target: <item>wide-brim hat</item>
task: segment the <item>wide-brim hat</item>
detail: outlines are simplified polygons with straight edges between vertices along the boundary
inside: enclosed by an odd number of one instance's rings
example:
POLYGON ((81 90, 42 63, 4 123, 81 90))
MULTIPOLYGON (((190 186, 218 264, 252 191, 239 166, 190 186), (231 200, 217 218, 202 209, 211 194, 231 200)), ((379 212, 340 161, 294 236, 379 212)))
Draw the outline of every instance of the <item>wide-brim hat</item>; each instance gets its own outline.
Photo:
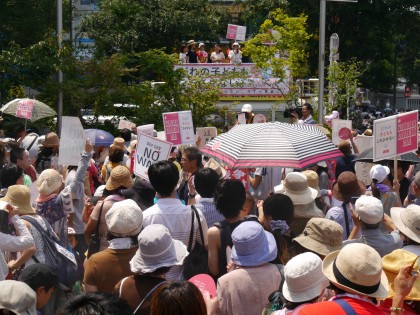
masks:
POLYGON ((322 256, 326 256, 332 252, 341 250, 343 246, 342 236, 343 234, 343 229, 341 225, 334 221, 328 219, 320 218, 311 218, 308 222, 302 234, 292 240, 299 244, 303 247, 322 256))
POLYGON ((193 40, 189 40, 186 44, 187 47, 191 45, 195 45, 198 43, 193 40))
POLYGON ((62 175, 57 171, 53 169, 45 169, 39 176, 36 182, 37 184, 38 190, 41 195, 46 196, 55 193, 64 185, 64 181, 62 175))
POLYGON ((392 221, 396 225, 397 229, 409 238, 415 242, 420 243, 420 206, 414 205, 410 205, 405 208, 399 207, 394 207, 390 210, 392 221))
POLYGON ((60 143, 60 140, 57 134, 53 132, 49 132, 51 133, 46 134, 42 145, 44 146, 42 147, 46 147, 53 148, 58 147, 60 143))
POLYGON ((153 224, 144 228, 144 229, 138 236, 139 247, 136 253, 130 262, 130 268, 133 273, 151 273, 162 267, 181 266, 188 254, 187 247, 181 241, 173 239, 165 226, 158 224, 153 224))
POLYGON ((231 258, 236 265, 247 267, 259 266, 269 262, 275 259, 277 255, 277 247, 276 242, 272 234, 264 230, 262 226, 258 222, 252 221, 248 221, 240 224, 232 233, 233 249, 232 247, 231 258))
MULTIPOLYGON (((388 279, 389 285, 389 293, 388 298, 391 299, 394 297, 395 293, 394 284, 394 280, 398 274, 400 270, 401 266, 411 266, 414 261, 413 270, 419 270, 419 265, 416 254, 410 252, 403 249, 397 249, 382 258, 383 269, 388 279)), ((420 279, 416 279, 412 288, 409 294, 405 298, 405 300, 420 301, 420 279)))
POLYGON ((35 209, 31 205, 31 196, 29 188, 24 185, 13 185, 8 188, 6 195, 2 198, 0 200, 5 201, 16 207, 19 211, 19 215, 27 215, 36 214, 35 209))
POLYGON ((219 175, 219 179, 221 180, 225 178, 227 171, 216 161, 212 158, 210 158, 204 167, 213 169, 219 175))
POLYGON ((376 298, 381 299, 387 298, 389 289, 388 282, 386 275, 382 268, 382 261, 380 256, 376 250, 365 244, 357 244, 356 243, 346 245, 339 251, 332 252, 323 259, 323 271, 325 276, 337 287, 349 293, 353 293, 376 298))
POLYGON ((332 193, 333 197, 340 201, 349 202, 352 197, 357 197, 365 194, 366 188, 363 182, 358 180, 355 174, 347 171, 340 174, 337 180, 333 183, 332 188, 332 193))
POLYGON ((8 310, 14 314, 19 315, 37 315, 36 304, 36 294, 34 290, 27 284, 21 281, 9 280, 0 281, 0 309, 4 309, 8 310))
POLYGON ((124 187, 125 188, 129 188, 133 186, 133 182, 130 171, 129 170, 126 166, 118 165, 111 170, 110 176, 106 183, 105 188, 109 191, 124 187))
POLYGON ((315 200, 318 195, 318 191, 312 188, 310 188, 306 176, 301 173, 297 172, 290 172, 286 177, 281 183, 281 184, 274 187, 274 192, 284 194, 290 197, 294 205, 304 205, 309 204, 315 200))
POLYGON ((315 171, 311 170, 306 170, 302 172, 307 178, 308 183, 309 187, 310 187, 318 191, 318 193, 317 197, 321 196, 320 195, 319 182, 319 177, 317 173, 315 171))
POLYGON ((284 269, 284 276, 285 280, 282 289, 283 296, 286 300, 294 303, 298 303, 308 301, 320 296, 324 289, 329 285, 329 281, 322 272, 322 259, 315 254, 310 252, 306 252, 293 257, 286 265, 284 269))

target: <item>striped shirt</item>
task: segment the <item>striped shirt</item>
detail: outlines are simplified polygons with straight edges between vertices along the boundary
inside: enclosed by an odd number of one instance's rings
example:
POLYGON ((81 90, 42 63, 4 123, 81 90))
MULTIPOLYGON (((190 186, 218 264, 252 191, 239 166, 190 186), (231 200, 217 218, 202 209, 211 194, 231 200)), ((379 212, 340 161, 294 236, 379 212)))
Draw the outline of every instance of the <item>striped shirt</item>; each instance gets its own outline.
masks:
MULTIPOLYGON (((152 224, 162 224, 167 228, 174 239, 181 241, 187 246, 188 245, 191 227, 191 219, 192 214, 191 207, 183 205, 179 199, 173 198, 164 198, 158 200, 157 203, 143 212, 143 226, 145 227, 152 224)), ((182 279, 182 266, 174 266, 166 275, 166 280, 178 280, 182 279)), ((208 227, 202 212, 198 210, 203 231, 205 245, 207 248, 207 233, 208 227)), ((194 223, 193 246, 197 240, 200 244, 201 243, 198 223, 195 217, 194 223)))
POLYGON ((214 223, 222 221, 225 219, 222 214, 221 214, 217 211, 216 206, 214 202, 214 198, 200 198, 195 206, 198 209, 202 212, 206 220, 208 228, 214 225, 214 223))

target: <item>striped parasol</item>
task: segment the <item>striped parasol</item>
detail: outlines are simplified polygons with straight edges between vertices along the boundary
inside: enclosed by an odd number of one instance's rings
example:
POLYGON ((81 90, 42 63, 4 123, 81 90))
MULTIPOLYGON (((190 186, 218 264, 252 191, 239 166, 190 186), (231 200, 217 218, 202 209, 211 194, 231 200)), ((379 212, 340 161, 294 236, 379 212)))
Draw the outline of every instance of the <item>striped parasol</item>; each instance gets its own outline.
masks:
POLYGON ((341 153, 325 135, 321 130, 316 127, 309 125, 290 124, 277 122, 271 123, 237 125, 228 132, 221 135, 208 142, 201 151, 205 154, 224 162, 233 168, 264 167, 276 166, 287 167, 297 169, 302 169, 318 162, 342 156, 341 153))

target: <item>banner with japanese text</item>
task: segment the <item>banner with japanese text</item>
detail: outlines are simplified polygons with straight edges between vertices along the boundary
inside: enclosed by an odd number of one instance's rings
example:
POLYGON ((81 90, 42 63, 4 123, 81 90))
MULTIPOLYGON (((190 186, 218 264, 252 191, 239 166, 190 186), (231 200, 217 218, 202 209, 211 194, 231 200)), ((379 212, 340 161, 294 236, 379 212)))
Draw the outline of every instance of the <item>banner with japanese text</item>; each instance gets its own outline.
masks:
POLYGON ((163 113, 163 121, 166 138, 166 140, 171 142, 174 145, 186 145, 195 143, 195 137, 191 111, 180 111, 182 112, 177 112, 163 113))

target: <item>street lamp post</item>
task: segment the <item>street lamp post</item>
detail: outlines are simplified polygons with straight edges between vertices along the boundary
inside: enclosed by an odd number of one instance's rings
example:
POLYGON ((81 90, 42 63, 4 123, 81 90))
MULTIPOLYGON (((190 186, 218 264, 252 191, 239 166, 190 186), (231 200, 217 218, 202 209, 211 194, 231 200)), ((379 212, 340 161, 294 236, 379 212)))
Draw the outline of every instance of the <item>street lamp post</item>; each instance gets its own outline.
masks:
MULTIPOLYGON (((339 38, 338 34, 335 33, 331 35, 330 39, 330 43, 329 47, 330 51, 329 58, 330 68, 330 72, 331 74, 334 69, 334 63, 338 60, 339 38)), ((335 99, 335 90, 336 86, 334 82, 330 79, 328 93, 329 91, 328 98, 328 103, 333 105, 331 106, 334 107, 335 99)))
POLYGON ((357 0, 320 0, 320 14, 319 37, 319 51, 318 66, 319 64, 318 73, 319 82, 318 91, 318 123, 322 124, 324 108, 324 78, 325 56, 325 35, 326 13, 326 1, 341 2, 346 2, 357 3, 357 0))
MULTIPOLYGON (((58 95, 58 105, 57 103, 58 115, 57 120, 58 124, 57 133, 60 134, 62 125, 63 107, 63 94, 62 89, 63 77, 63 73, 61 69, 61 66, 59 66, 58 75, 58 86, 59 90, 58 95)), ((63 17, 62 0, 57 0, 57 29, 58 49, 61 50, 62 48, 62 39, 63 21, 63 17)))

